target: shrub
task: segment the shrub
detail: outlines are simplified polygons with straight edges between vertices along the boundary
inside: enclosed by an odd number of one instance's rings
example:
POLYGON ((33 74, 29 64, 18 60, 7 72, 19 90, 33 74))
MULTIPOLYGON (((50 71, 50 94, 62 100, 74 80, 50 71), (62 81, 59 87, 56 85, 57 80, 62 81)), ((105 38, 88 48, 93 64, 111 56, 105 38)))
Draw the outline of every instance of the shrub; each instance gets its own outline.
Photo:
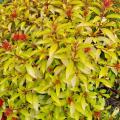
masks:
POLYGON ((107 99, 111 97, 116 82, 120 75, 120 15, 117 1, 105 0, 28 0, 14 0, 12 1, 3 2, 0 6, 0 45, 1 43, 0 52, 0 109, 1 119, 16 120, 18 119, 23 120, 65 120, 63 119, 70 120, 112 120, 119 111, 119 109, 115 109, 111 114, 111 107, 106 103, 107 99))

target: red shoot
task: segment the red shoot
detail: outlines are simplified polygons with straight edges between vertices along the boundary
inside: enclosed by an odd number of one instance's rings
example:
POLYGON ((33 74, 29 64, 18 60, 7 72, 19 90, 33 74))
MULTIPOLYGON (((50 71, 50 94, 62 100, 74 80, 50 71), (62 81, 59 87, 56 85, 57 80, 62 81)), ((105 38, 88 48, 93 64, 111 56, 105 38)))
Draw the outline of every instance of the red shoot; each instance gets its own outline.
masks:
POLYGON ((111 0, 103 0, 104 7, 107 8, 111 6, 111 0))
POLYGON ((67 98, 67 103, 70 105, 73 101, 74 100, 70 97, 67 98))
POLYGON ((7 116, 6 118, 5 113, 3 113, 2 116, 1 120, 7 120, 7 116))
POLYGON ((28 37, 24 34, 20 34, 19 37, 20 40, 25 41, 27 38, 28 37))
POLYGON ((14 111, 10 108, 6 108, 5 113, 6 116, 10 116, 13 112, 14 111))
POLYGON ((17 120, 17 118, 16 117, 12 117, 12 120, 17 120))
POLYGON ((1 98, 0 101, 0 107, 2 107, 4 102, 1 98))
POLYGON ((2 47, 6 50, 11 50, 11 44, 6 40, 4 40, 2 44, 2 47))
POLYGON ((101 116, 101 112, 94 112, 94 117, 99 119, 101 116))
POLYGON ((120 63, 118 63, 113 66, 118 70, 120 69, 120 63))
POLYGON ((11 16, 13 19, 17 17, 17 14, 15 10, 11 13, 11 16))
POLYGON ((17 33, 13 35, 12 39, 16 41, 19 40, 19 34, 17 33))
POLYGON ((66 10, 66 14, 68 18, 71 18, 72 14, 72 8, 71 7, 66 10))
POLYGON ((92 49, 89 47, 86 48, 84 48, 84 52, 87 53, 92 49))

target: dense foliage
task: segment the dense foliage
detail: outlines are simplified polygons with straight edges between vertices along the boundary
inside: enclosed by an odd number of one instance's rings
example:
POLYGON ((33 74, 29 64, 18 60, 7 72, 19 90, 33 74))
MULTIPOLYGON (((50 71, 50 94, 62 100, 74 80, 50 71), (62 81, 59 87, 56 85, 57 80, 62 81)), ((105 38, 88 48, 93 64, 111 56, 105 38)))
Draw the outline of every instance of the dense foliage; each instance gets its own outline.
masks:
POLYGON ((115 115, 120 111, 117 106, 113 111, 111 105, 107 101, 113 94, 118 93, 114 96, 119 99, 120 92, 116 87, 116 83, 119 87, 120 69, 120 14, 119 1, 103 0, 8 0, 0 4, 0 114, 1 120, 68 120, 115 120, 120 119, 115 115))

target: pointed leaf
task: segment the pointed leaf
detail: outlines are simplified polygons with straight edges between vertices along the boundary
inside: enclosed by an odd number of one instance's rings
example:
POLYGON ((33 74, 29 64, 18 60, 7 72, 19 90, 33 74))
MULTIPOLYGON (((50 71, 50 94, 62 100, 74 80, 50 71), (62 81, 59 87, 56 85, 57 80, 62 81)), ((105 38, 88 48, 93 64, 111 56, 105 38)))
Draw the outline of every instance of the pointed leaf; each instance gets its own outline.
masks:
POLYGON ((36 79, 37 78, 33 67, 32 68, 31 64, 26 64, 25 67, 26 65, 26 69, 29 75, 36 79))

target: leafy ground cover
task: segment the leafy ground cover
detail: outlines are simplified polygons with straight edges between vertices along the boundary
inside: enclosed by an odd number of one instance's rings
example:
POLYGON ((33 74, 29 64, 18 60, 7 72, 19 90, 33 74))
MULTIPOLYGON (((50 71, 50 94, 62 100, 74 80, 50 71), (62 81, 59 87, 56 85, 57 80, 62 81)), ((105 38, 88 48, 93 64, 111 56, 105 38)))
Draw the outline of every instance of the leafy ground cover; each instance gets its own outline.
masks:
POLYGON ((0 6, 0 114, 1 120, 119 120, 120 118, 119 112, 120 104, 120 6, 119 0, 45 0, 8 0, 1 3, 0 6))

